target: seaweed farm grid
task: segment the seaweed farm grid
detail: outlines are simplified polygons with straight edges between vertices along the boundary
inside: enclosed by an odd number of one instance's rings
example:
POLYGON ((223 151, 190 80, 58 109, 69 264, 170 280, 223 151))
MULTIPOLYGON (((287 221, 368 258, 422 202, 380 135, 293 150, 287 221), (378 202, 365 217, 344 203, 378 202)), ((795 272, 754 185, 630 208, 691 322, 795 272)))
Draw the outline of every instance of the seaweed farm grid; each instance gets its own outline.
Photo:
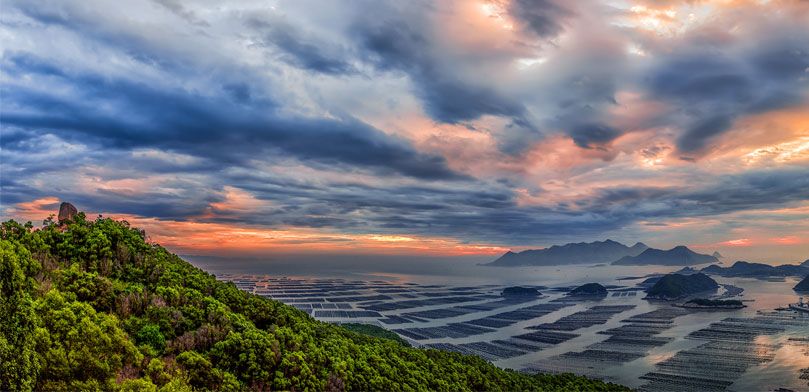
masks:
POLYGON ((395 332, 416 347, 452 351, 481 357, 499 366, 518 369, 527 373, 570 373, 626 384, 641 391, 705 390, 710 391, 739 390, 733 384, 748 371, 771 363, 778 349, 787 346, 798 347, 806 365, 792 375, 794 383, 809 386, 809 317, 791 312, 717 312, 714 317, 695 325, 690 332, 677 335, 675 327, 698 311, 643 300, 636 287, 611 286, 609 295, 601 298, 566 296, 562 288, 555 289, 536 286, 544 294, 538 297, 500 295, 505 287, 496 285, 468 287, 338 279, 318 279, 222 274, 217 279, 233 282, 240 289, 286 303, 322 321, 334 323, 363 323, 377 325, 395 332), (671 353, 639 373, 632 364, 653 362, 653 353, 671 349, 671 353), (761 340, 761 337, 779 337, 780 339, 761 340))

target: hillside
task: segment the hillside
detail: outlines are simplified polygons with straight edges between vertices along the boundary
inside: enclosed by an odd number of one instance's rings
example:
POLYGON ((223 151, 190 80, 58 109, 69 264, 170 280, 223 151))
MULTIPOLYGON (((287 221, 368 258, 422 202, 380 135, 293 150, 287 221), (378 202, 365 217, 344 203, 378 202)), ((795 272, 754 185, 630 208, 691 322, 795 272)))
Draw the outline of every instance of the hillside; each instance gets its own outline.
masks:
POLYGON ((793 289, 793 290, 801 292, 809 292, 809 275, 808 275, 802 279, 793 289))
POLYGON ((339 324, 342 328, 362 334, 392 340, 405 347, 411 347, 411 344, 406 340, 402 338, 396 333, 375 325, 356 323, 346 323, 342 324, 339 324))
POLYGON ((528 250, 516 253, 510 251, 487 265, 496 266, 542 266, 576 264, 597 263, 609 263, 625 256, 633 256, 639 254, 648 248, 645 244, 639 242, 630 247, 609 239, 603 242, 579 243, 571 243, 564 245, 555 245, 548 248, 533 250, 528 250))
POLYGON ((662 250, 650 248, 635 256, 626 256, 612 263, 614 265, 655 265, 678 266, 685 266, 710 263, 719 261, 715 256, 696 253, 684 246, 678 246, 668 250, 662 250))
POLYGON ((751 263, 742 261, 738 261, 730 267, 721 267, 717 265, 711 265, 701 270, 702 272, 727 277, 772 277, 795 276, 803 277, 809 274, 809 268, 801 265, 787 265, 774 266, 758 263, 751 263))
POLYGON ((124 390, 131 391, 253 390, 622 390, 626 388, 570 375, 527 375, 498 368, 479 358, 447 352, 402 347, 395 341, 358 334, 331 324, 319 322, 289 306, 238 290, 234 284, 215 281, 214 276, 194 267, 157 245, 145 242, 145 232, 106 218, 87 222, 82 212, 59 226, 49 219, 41 230, 11 221, 3 222, 0 234, 0 333, 0 390, 124 390))
POLYGON ((719 286, 713 279, 702 273, 688 275, 668 274, 659 279, 647 292, 647 298, 671 300, 681 298, 693 294, 717 289, 719 286))

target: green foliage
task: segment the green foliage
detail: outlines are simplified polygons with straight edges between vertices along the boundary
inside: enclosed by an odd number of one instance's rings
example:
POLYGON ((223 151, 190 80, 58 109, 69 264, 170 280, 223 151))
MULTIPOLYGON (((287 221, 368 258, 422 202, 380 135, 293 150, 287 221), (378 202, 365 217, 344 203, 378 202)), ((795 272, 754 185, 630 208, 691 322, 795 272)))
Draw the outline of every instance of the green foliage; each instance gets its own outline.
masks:
POLYGON ((162 353, 166 345, 166 341, 158 326, 149 324, 151 325, 144 325, 139 331, 137 335, 137 340, 139 344, 145 344, 149 346, 154 349, 158 353, 162 353))
POLYGON ((34 338, 41 368, 36 390, 108 390, 113 388, 115 378, 124 365, 131 364, 141 361, 142 357, 128 337, 118 326, 118 319, 114 316, 97 312, 89 305, 82 302, 66 300, 55 288, 43 298, 36 301, 35 310, 39 317, 39 321, 34 338))
POLYGON ((411 344, 406 340, 402 338, 397 334, 381 327, 374 325, 355 323, 345 323, 338 325, 345 329, 362 334, 395 341, 405 347, 411 347, 411 344))
POLYGON ((36 320, 31 297, 27 289, 27 281, 22 269, 26 267, 31 271, 31 259, 30 254, 21 244, 4 239, 0 239, 0 321, 0 368, 0 390, 10 390, 29 391, 34 388, 39 369, 39 363, 36 358, 33 336, 36 320))
POLYGON ((0 291, 2 295, 0 332, 0 390, 121 390, 125 391, 278 390, 557 390, 586 391, 627 390, 622 387, 570 375, 527 375, 497 368, 478 357, 404 347, 386 333, 358 326, 362 335, 341 327, 316 321, 304 313, 283 304, 238 290, 233 284, 220 282, 157 245, 146 243, 144 232, 130 227, 128 223, 101 218, 89 222, 81 212, 72 220, 60 226, 48 219, 40 230, 8 220, 0 226, 2 261, 0 268, 0 291))

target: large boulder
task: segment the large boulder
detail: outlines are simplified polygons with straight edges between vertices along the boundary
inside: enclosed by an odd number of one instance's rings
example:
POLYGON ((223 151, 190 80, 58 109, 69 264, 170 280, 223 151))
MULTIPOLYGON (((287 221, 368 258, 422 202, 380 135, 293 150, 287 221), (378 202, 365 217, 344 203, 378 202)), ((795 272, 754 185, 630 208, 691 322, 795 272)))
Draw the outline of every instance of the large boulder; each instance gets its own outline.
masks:
POLYGON ((62 222, 66 220, 73 220, 78 213, 77 208, 70 203, 66 202, 62 202, 60 206, 58 217, 58 222, 62 222))

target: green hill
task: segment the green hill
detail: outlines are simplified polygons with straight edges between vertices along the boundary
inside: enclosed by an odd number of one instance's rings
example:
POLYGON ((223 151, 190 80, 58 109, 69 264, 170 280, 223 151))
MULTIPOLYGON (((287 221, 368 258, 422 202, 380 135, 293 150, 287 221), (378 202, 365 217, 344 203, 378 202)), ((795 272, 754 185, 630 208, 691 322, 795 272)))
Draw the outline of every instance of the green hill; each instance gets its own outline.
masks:
POLYGON ((0 229, 0 379, 0 390, 105 390, 148 391, 235 390, 454 390, 627 390, 620 386, 568 375, 527 375, 498 368, 477 357, 439 351, 403 347, 394 341, 359 334, 332 324, 318 322, 302 312, 272 300, 238 290, 234 284, 215 281, 214 276, 196 268, 157 245, 145 242, 145 233, 120 222, 100 218, 89 223, 83 213, 60 227, 47 220, 42 230, 7 220, 0 229))
POLYGON ((374 325, 358 323, 344 323, 338 325, 345 329, 362 334, 392 340, 397 342, 404 347, 411 347, 411 344, 406 340, 402 338, 397 334, 384 328, 374 325))
POLYGON ((647 292, 649 298, 670 300, 701 292, 718 289, 719 285, 713 279, 702 273, 698 273, 690 275, 668 274, 659 279, 647 292))

